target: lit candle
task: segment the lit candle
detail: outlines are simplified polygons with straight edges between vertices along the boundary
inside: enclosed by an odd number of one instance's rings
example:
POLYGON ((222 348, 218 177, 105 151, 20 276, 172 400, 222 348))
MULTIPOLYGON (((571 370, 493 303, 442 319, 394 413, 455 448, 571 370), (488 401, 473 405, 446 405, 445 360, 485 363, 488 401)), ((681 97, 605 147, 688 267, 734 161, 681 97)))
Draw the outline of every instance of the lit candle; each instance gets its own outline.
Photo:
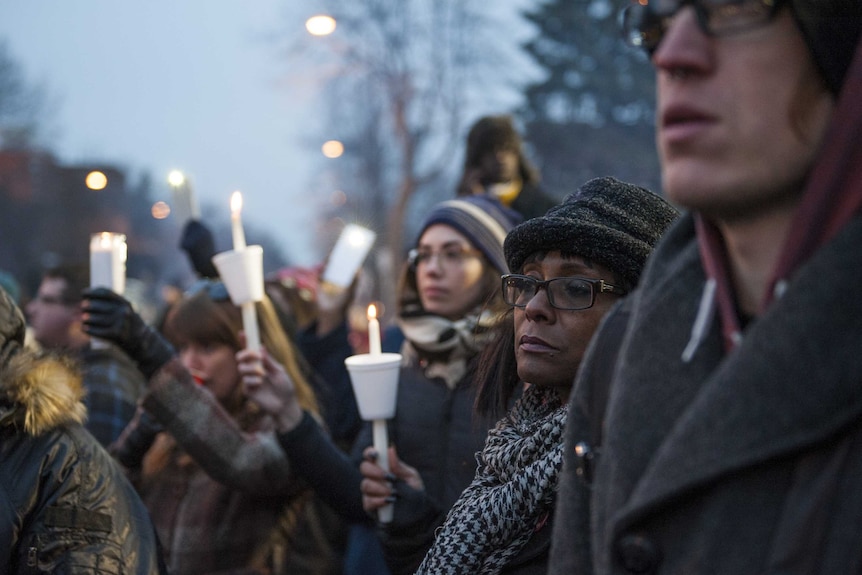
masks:
POLYGON ((105 287, 119 294, 123 294, 125 286, 125 267, 127 256, 127 248, 125 235, 107 232, 92 234, 90 244, 90 287, 105 287))
MULTIPOLYGON (((90 247, 90 287, 106 287, 114 292, 122 295, 125 289, 127 250, 126 239, 125 235, 107 232, 91 234, 90 247)), ((91 339, 91 347, 95 349, 104 349, 108 347, 108 343, 95 338, 91 339)))
POLYGON ((230 202, 232 227, 233 247, 234 251, 240 251, 246 249, 246 241, 241 219, 241 213, 243 201, 240 191, 234 191, 231 196, 230 202))
POLYGON ((369 341, 369 353, 372 355, 379 355, 382 353, 380 327, 377 317, 377 312, 375 304, 370 304, 367 309, 369 341))

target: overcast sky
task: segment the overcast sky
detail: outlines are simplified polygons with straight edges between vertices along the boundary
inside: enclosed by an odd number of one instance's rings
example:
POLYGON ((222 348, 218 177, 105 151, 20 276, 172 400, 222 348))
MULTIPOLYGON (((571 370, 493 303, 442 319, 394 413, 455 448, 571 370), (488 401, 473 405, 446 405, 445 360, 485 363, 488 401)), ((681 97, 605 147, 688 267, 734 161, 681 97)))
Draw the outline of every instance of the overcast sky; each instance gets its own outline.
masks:
POLYGON ((282 242, 285 254, 296 264, 311 264, 319 260, 309 230, 316 199, 302 196, 305 167, 320 151, 310 144, 306 118, 313 113, 314 94, 285 87, 285 65, 274 37, 286 30, 301 30, 310 11, 290 0, 148 0, 142 3, 113 0, 0 0, 0 36, 7 41, 12 56, 22 67, 31 83, 43 83, 56 105, 49 147, 65 163, 94 161, 115 163, 126 169, 133 182, 144 170, 152 175, 157 199, 170 200, 165 178, 171 169, 181 169, 191 177, 194 189, 202 201, 224 206, 222 217, 229 222, 229 198, 232 190, 240 189, 245 196, 244 218, 264 228, 282 242))

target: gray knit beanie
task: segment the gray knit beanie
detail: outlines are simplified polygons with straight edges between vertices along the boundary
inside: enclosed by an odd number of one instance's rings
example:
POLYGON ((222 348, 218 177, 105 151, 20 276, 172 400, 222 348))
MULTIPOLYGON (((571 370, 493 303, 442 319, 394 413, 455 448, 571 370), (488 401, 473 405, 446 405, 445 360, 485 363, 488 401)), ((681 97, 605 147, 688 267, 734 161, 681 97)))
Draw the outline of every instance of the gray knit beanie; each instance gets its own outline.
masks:
POLYGON ((677 210, 660 197, 646 189, 607 176, 588 181, 576 192, 568 195, 562 203, 549 210, 545 216, 531 219, 517 226, 506 238, 504 248, 509 270, 519 273, 527 257, 534 253, 558 250, 565 256, 579 255, 609 268, 623 281, 632 286, 636 285, 645 262, 661 236, 678 214, 677 210))
POLYGON ((831 92, 837 95, 840 91, 847 71, 854 56, 862 29, 862 3, 858 0, 791 0, 791 9, 804 36, 815 62, 823 76, 831 92))
POLYGON ((493 266, 503 274, 507 271, 502 245, 507 233, 523 219, 519 213, 504 206, 496 199, 486 196, 477 195, 464 197, 439 203, 432 210, 421 226, 419 237, 433 224, 445 224, 455 229, 465 236, 475 248, 481 251, 493 266))

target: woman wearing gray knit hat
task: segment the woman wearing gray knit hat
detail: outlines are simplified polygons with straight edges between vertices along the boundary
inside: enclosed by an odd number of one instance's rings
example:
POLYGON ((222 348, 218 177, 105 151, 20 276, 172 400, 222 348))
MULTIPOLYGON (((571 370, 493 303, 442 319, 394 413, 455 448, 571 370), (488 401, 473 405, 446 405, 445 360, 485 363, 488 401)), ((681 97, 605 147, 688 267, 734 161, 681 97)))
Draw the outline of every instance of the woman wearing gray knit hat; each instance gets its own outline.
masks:
POLYGON ((476 405, 481 414, 496 415, 503 413, 522 381, 527 389, 493 429, 477 457, 479 465, 474 480, 451 509, 418 573, 422 575, 481 573, 533 574, 546 572, 557 481, 563 454, 563 430, 568 411, 566 404, 580 361, 602 318, 621 297, 633 289, 650 252, 678 212, 658 196, 645 189, 607 177, 589 181, 544 216, 522 223, 506 236, 505 253, 511 273, 502 276, 502 297, 513 308, 494 342, 486 348, 477 381, 480 387, 476 405))

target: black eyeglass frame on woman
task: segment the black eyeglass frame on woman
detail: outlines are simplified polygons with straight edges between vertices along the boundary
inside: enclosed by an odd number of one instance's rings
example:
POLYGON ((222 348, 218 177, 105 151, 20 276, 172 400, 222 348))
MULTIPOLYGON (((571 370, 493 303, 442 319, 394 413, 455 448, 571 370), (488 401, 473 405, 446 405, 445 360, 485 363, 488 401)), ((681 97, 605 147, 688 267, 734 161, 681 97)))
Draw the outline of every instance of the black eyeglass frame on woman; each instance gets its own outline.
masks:
POLYGON ((773 20, 788 0, 633 0, 636 2, 623 9, 620 16, 620 27, 625 42, 632 47, 643 49, 649 56, 657 49, 676 14, 683 8, 690 5, 694 9, 699 27, 708 36, 724 36, 738 33, 765 25, 773 20))
POLYGON ((610 284, 601 279, 588 278, 573 276, 551 278, 543 281, 529 276, 518 274, 506 274, 500 277, 504 302, 512 307, 525 308, 541 289, 545 289, 551 308, 568 311, 590 309, 594 304, 598 293, 610 293, 618 295, 626 295, 626 290, 618 286, 610 284), (557 303, 557 299, 569 297, 564 290, 572 290, 573 287, 582 290, 573 297, 583 299, 583 303, 573 304, 567 306, 557 303), (525 297, 526 292, 525 285, 532 286, 528 297, 525 297), (519 291, 517 297, 513 297, 512 289, 519 291), (588 298, 584 295, 589 293, 588 298))

